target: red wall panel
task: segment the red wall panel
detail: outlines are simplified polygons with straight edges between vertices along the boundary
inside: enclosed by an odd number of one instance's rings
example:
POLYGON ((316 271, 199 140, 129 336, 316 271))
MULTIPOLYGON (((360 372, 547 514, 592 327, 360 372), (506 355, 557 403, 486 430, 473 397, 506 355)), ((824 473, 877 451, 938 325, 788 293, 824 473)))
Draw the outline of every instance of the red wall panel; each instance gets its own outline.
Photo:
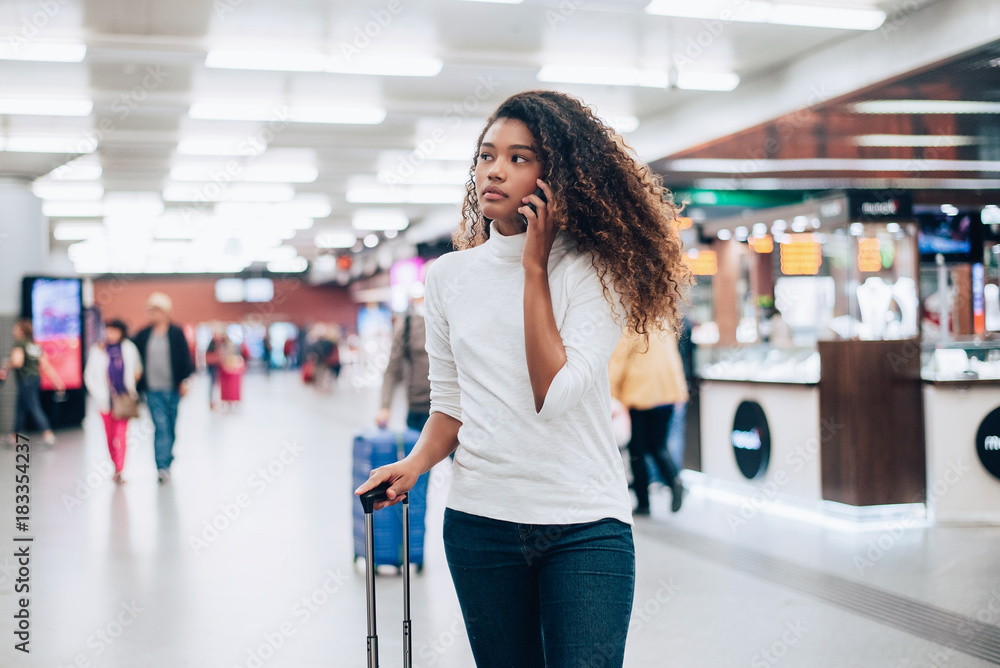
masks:
POLYGON ((260 324, 282 321, 300 324, 313 322, 336 323, 348 331, 355 330, 359 306, 352 301, 346 288, 335 286, 313 286, 296 280, 274 279, 274 299, 266 303, 220 303, 216 301, 214 289, 216 279, 194 278, 108 278, 94 281, 94 302, 105 318, 121 317, 134 332, 146 324, 145 301, 154 290, 170 295, 174 306, 173 320, 179 324, 194 324, 213 321, 260 324))

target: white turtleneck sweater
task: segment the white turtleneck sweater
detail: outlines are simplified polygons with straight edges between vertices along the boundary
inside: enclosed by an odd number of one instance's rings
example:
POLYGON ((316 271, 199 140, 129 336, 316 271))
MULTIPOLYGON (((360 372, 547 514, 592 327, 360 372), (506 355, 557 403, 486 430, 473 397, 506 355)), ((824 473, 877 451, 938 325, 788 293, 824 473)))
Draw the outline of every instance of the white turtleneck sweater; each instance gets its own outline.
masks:
POLYGON ((442 412, 462 422, 447 507, 463 512, 523 524, 571 524, 614 518, 631 525, 631 504, 621 457, 612 434, 608 371, 609 359, 621 335, 622 308, 616 296, 617 318, 588 255, 577 251, 570 240, 560 232, 549 257, 548 274, 555 318, 566 350, 567 362, 553 379, 540 412, 536 413, 526 360, 523 309, 524 273, 520 259, 526 235, 503 236, 493 227, 489 241, 477 247, 441 256, 429 269, 425 296, 427 348, 430 364, 431 412, 442 412))

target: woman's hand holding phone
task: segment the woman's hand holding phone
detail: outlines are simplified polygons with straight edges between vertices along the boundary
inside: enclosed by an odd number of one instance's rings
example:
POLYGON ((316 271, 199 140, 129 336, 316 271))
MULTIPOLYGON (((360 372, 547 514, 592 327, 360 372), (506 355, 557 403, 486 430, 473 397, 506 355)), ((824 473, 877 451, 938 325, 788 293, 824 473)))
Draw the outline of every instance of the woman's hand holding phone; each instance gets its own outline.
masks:
POLYGON ((537 187, 536 191, 523 199, 524 205, 518 209, 527 226, 527 237, 522 254, 522 265, 526 271, 540 270, 547 273, 549 255, 556 236, 557 230, 549 215, 549 204, 552 200, 552 192, 549 186, 539 178, 536 182, 537 187))

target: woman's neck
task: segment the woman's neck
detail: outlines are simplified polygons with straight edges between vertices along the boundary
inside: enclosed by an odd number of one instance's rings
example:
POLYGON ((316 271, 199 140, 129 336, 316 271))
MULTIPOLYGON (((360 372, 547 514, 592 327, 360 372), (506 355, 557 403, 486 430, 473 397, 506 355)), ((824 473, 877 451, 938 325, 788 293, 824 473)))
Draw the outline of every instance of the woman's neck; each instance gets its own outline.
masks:
POLYGON ((504 236, 512 236, 526 232, 526 224, 524 223, 518 218, 517 220, 505 219, 497 219, 493 221, 495 227, 497 232, 504 236))

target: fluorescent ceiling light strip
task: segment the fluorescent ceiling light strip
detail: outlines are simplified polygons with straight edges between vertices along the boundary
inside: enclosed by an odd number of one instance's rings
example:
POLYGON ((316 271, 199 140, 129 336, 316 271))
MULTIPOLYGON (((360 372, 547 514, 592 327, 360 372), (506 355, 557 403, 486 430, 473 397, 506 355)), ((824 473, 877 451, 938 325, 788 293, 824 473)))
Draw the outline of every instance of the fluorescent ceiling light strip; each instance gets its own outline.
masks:
POLYGON ((327 249, 340 249, 353 247, 357 241, 357 237, 354 233, 348 232, 329 231, 316 234, 314 241, 316 247, 327 249))
POLYGON ((977 145, 981 143, 981 139, 975 136, 963 135, 910 135, 888 134, 872 134, 868 135, 860 135, 853 138, 853 144, 857 146, 872 147, 952 147, 977 145))
POLYGON ((407 228, 409 221, 404 211, 397 209, 382 209, 380 210, 362 210, 355 213, 352 219, 352 227, 357 230, 374 231, 393 230, 400 231, 407 228))
POLYGON ((103 237, 106 232, 104 225, 100 223, 58 223, 53 230, 53 236, 56 240, 63 241, 80 241, 103 237))
POLYGON ((6 138, 1 149, 10 152, 35 153, 58 153, 81 154, 93 153, 97 147, 97 143, 84 135, 60 136, 39 136, 15 135, 6 138))
POLYGON ((291 52, 218 49, 208 52, 205 63, 206 67, 214 68, 271 71, 307 72, 325 72, 345 74, 428 77, 437 75, 443 67, 443 62, 436 58, 401 55, 397 56, 383 56, 363 54, 349 60, 339 56, 332 57, 328 54, 312 52, 291 52))
POLYGON ((50 218, 78 218, 82 217, 91 218, 98 218, 103 216, 104 211, 102 203, 98 201, 80 202, 63 202, 45 201, 42 206, 43 215, 50 218))
MULTIPOLYGON (((536 78, 543 82, 619 86, 637 86, 655 88, 666 88, 670 82, 668 74, 665 70, 616 67, 594 67, 575 65, 552 64, 541 66, 536 78)), ((738 86, 740 79, 737 74, 730 72, 680 72, 677 77, 676 84, 678 88, 689 90, 721 91, 726 92, 733 90, 738 86)))
POLYGON ((261 153, 259 140, 248 136, 224 137, 206 136, 202 137, 190 137, 182 139, 178 142, 177 153, 181 155, 216 156, 257 155, 261 153))
POLYGON ((103 174, 103 170, 101 164, 87 163, 78 164, 75 160, 50 172, 45 178, 55 181, 88 181, 99 180, 103 174))
POLYGON ((239 50, 217 49, 209 51, 206 57, 205 66, 210 68, 285 71, 320 72, 325 70, 328 64, 328 55, 321 53, 268 51, 264 50, 239 50))
POLYGON ((838 29, 871 31, 880 27, 886 18, 886 14, 878 10, 873 10, 778 3, 774 3, 768 22, 772 24, 838 29))
POLYGON ((470 2, 486 4, 505 4, 509 5, 514 4, 521 4, 524 0, 460 0, 466 2, 470 2))
POLYGON ((179 165, 171 168, 169 175, 170 180, 179 181, 203 182, 213 180, 216 176, 229 178, 234 181, 245 182, 280 183, 312 183, 319 177, 317 168, 307 165, 251 164, 242 169, 236 174, 230 174, 224 165, 179 165))
POLYGON ((734 90, 740 82, 740 78, 736 73, 728 72, 678 72, 676 84, 678 88, 688 90, 695 90, 728 92, 734 90))
POLYGON ((826 190, 844 188, 883 189, 939 189, 962 190, 1000 190, 1000 179, 949 179, 927 178, 882 178, 874 179, 842 178, 807 179, 751 178, 725 179, 721 178, 708 178, 694 180, 694 187, 709 190, 826 190))
POLYGON ((32 187, 33 193, 42 200, 51 201, 83 201, 100 200, 104 195, 104 187, 99 184, 84 184, 69 182, 36 182, 32 187))
POLYGON ((677 172, 757 173, 830 170, 855 171, 953 171, 1000 172, 1000 161, 900 159, 861 159, 810 158, 806 159, 768 160, 751 161, 736 159, 683 159, 671 161, 666 169, 677 172))
POLYGON ((249 121, 285 121, 311 123, 346 124, 380 124, 386 116, 386 110, 379 107, 328 107, 312 105, 290 105, 284 104, 216 102, 195 102, 190 106, 188 116, 194 119, 249 121))
POLYGON ((1000 102, 986 101, 937 100, 872 100, 853 104, 850 108, 856 113, 875 114, 1000 114, 1000 102))
POLYGON ((78 117, 87 116, 92 112, 93 104, 92 100, 79 98, 63 99, 52 99, 0 98, 0 115, 60 116, 67 116, 78 117))
POLYGON ((465 189, 460 187, 454 188, 429 187, 411 188, 397 187, 393 188, 383 187, 356 187, 347 189, 346 200, 350 203, 390 203, 394 204, 409 203, 438 204, 449 204, 461 202, 465 194, 465 189))
POLYGON ((17 40, 12 37, 8 40, 0 41, 0 60, 10 60, 44 62, 82 62, 86 56, 87 48, 84 43, 37 43, 33 41, 17 40))
POLYGON ((437 58, 397 56, 369 56, 363 55, 356 58, 353 63, 338 59, 332 60, 325 71, 332 73, 383 76, 431 77, 438 75, 443 67, 443 61, 437 58))
POLYGON ((687 0, 654 0, 646 6, 645 11, 650 14, 672 17, 756 23, 837 29, 870 31, 879 28, 886 18, 885 12, 873 9, 864 9, 756 1, 734 3, 705 0, 694 2, 687 0))

